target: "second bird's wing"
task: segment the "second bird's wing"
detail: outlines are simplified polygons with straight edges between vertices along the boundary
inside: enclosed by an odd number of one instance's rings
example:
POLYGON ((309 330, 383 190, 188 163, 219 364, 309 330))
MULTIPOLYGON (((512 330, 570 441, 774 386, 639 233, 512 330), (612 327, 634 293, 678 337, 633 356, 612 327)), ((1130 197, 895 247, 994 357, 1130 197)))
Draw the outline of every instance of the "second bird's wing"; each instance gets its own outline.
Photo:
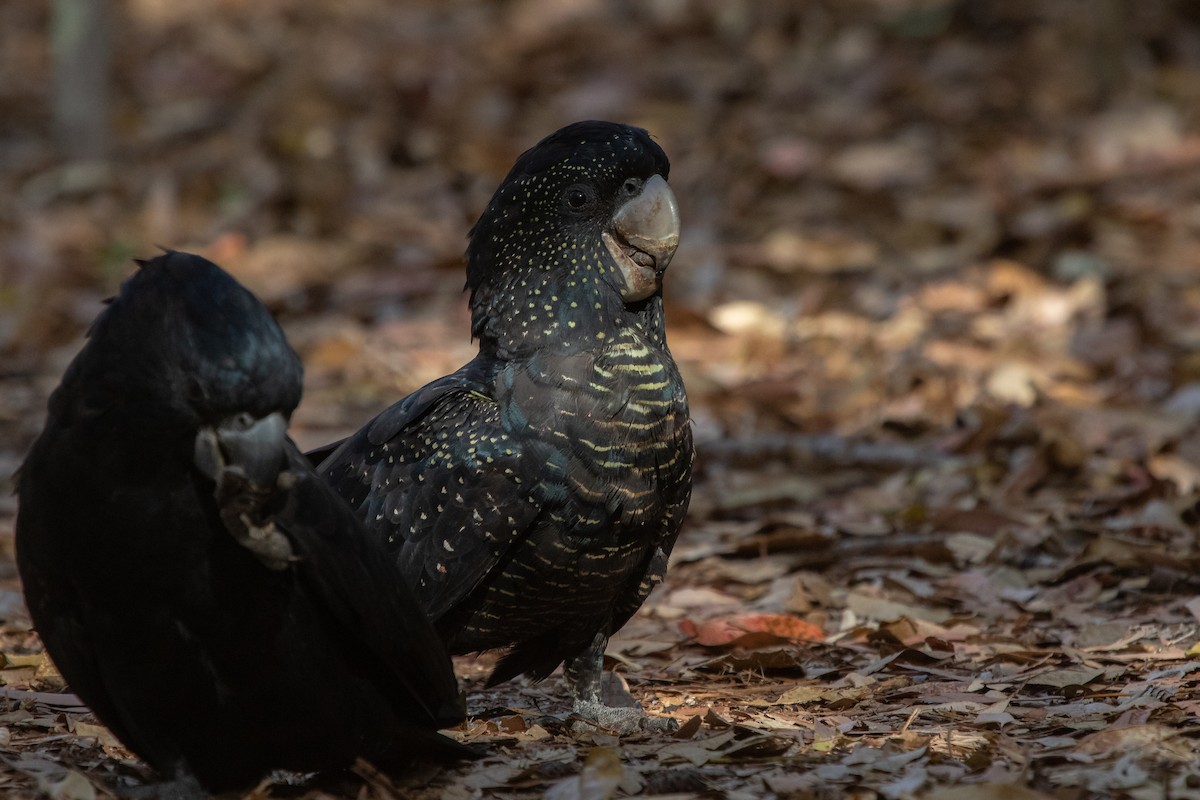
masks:
POLYGON ((564 491, 561 474, 554 469, 555 454, 539 440, 512 435, 512 420, 504 421, 502 408, 491 395, 475 363, 434 382, 387 409, 357 433, 345 440, 319 467, 319 472, 352 507, 395 556, 406 580, 429 617, 436 620, 453 608, 502 562, 514 543, 534 527, 556 492, 564 491))

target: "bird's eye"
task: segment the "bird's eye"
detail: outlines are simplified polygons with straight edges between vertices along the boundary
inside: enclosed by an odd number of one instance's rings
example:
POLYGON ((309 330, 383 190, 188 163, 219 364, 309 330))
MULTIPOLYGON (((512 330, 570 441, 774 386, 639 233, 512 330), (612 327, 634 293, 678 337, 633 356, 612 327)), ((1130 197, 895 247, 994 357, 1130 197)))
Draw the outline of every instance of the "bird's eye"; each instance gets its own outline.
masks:
POLYGON ((588 192, 582 187, 575 186, 568 189, 565 194, 565 201, 570 208, 577 210, 582 208, 588 203, 590 196, 588 192))

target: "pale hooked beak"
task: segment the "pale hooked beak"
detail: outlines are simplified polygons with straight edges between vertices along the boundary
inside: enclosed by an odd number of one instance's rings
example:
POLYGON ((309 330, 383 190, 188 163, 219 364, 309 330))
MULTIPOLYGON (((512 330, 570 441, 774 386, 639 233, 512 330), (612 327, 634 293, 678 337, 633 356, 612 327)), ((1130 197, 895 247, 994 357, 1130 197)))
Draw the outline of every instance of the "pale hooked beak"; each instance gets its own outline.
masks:
POLYGON ((619 208, 613 218, 612 231, 602 232, 602 238, 620 270, 625 283, 621 296, 627 302, 636 302, 651 296, 660 288, 663 274, 679 244, 680 218, 675 196, 663 177, 655 174, 642 186, 642 191, 619 208))
POLYGON ((258 420, 247 414, 239 414, 224 420, 218 426, 201 428, 195 439, 193 458, 195 464, 203 473, 217 481, 225 470, 239 473, 252 485, 261 488, 274 487, 285 462, 284 450, 287 422, 281 413, 273 413, 258 420))

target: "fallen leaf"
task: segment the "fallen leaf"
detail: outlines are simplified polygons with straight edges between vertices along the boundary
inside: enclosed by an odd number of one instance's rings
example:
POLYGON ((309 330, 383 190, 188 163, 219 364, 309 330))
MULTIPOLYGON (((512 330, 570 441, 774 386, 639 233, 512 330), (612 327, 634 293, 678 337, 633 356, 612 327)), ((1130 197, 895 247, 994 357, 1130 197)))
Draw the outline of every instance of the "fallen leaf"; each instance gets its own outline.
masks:
POLYGON ((1053 795, 1045 794, 1017 783, 987 783, 985 784, 969 784, 937 788, 921 795, 922 800, 1053 800, 1053 795))
POLYGON ((703 724, 703 716, 698 714, 690 717, 684 722, 680 726, 672 735, 675 738, 684 740, 693 738, 699 731, 703 724))
POLYGON ((1133 752, 1156 753, 1161 757, 1176 756, 1170 760, 1177 760, 1186 750, 1180 747, 1179 732, 1165 725, 1155 724, 1149 724, 1102 730, 1088 735, 1078 744, 1077 751, 1095 756, 1133 752))
POLYGON ((1048 686, 1059 688, 1076 685, 1081 686, 1090 683, 1103 675, 1105 670, 1081 667, 1076 668, 1055 669, 1032 676, 1027 681, 1032 685, 1048 686))
POLYGON ((608 800, 613 797, 622 779, 624 771, 619 755, 615 749, 607 747, 598 747, 592 749, 588 754, 579 775, 564 780, 550 787, 544 795, 545 800, 608 800))
POLYGON ((96 800, 97 795, 95 787, 86 776, 76 770, 69 770, 64 777, 57 781, 38 781, 42 789, 52 800, 96 800))
POLYGON ((690 619, 680 620, 679 629, 687 636, 703 646, 725 646, 746 645, 754 634, 768 634, 771 639, 755 638, 755 644, 769 644, 776 640, 801 641, 823 641, 825 636, 823 629, 797 617, 778 614, 740 614, 706 621, 698 625, 690 619))
POLYGON ((696 739, 685 741, 673 742, 662 747, 658 752, 659 761, 668 761, 672 759, 679 759, 686 760, 694 766, 703 766, 719 754, 720 750, 734 740, 736 735, 732 729, 720 734, 704 739, 696 739))
POLYGON ((894 621, 905 617, 937 623, 945 622, 952 616, 949 612, 934 608, 913 606, 858 592, 850 592, 846 597, 846 607, 860 617, 881 621, 894 621))
POLYGON ((975 719, 975 724, 986 725, 997 725, 1001 727, 1008 724, 1015 722, 1016 718, 1010 713, 1006 711, 985 711, 979 713, 975 719))
POLYGON ((73 727, 74 732, 77 736, 96 739, 103 747, 110 747, 123 748, 122 744, 110 730, 104 726, 80 721, 75 723, 73 727))
POLYGON ((839 708, 843 708, 848 703, 853 703, 869 697, 874 693, 876 687, 870 686, 834 688, 823 685, 799 685, 781 694, 773 704, 780 705, 798 704, 802 705, 815 702, 820 702, 832 705, 836 704, 839 708))

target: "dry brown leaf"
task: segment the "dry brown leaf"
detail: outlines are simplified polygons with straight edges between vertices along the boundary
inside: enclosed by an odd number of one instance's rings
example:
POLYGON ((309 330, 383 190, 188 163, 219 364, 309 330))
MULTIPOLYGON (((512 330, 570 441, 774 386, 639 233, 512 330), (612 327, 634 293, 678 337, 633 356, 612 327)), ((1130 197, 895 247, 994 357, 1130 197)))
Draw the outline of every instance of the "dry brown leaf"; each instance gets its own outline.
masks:
POLYGON ((846 607, 857 615, 864 618, 882 621, 894 621, 905 617, 928 622, 941 623, 950 619, 952 615, 948 612, 934 608, 913 606, 858 592, 850 592, 846 597, 846 607))
POLYGON ((658 750, 658 761, 665 762, 681 759, 690 763, 694 766, 702 766, 719 755, 721 750, 735 740, 736 736, 734 731, 730 730, 723 733, 703 739, 696 739, 670 743, 658 750))
POLYGON ((1188 761, 1188 749, 1180 739, 1179 732, 1165 725, 1149 724, 1104 730, 1090 734, 1080 742, 1077 749, 1081 752, 1095 756, 1136 752, 1140 752, 1175 761, 1188 761))
POLYGON ((843 708, 847 703, 852 704, 872 696, 877 689, 871 686, 832 688, 824 685, 798 685, 784 692, 772 703, 776 705, 805 704, 819 702, 839 708, 843 708))
POLYGON ((549 788, 544 795, 545 800, 608 800, 613 797, 624 774, 620 756, 615 749, 607 747, 592 748, 587 755, 579 775, 559 782, 549 788))
POLYGON ((950 786, 933 789, 920 795, 923 800, 1052 800, 1053 795, 1046 794, 1016 783, 971 783, 955 786, 950 786))
POLYGON ((53 800, 96 800, 97 796, 96 788, 88 778, 80 772, 70 769, 62 779, 41 781, 42 791, 53 800))
POLYGON ((824 631, 819 627, 794 616, 775 614, 740 614, 706 621, 698 624, 689 619, 682 620, 679 625, 681 631, 700 645, 712 647, 728 646, 755 647, 768 645, 782 641, 824 641, 824 631))
POLYGON ((1028 682, 1033 685, 1063 688, 1070 686, 1080 686, 1088 684, 1104 675, 1105 671, 1101 669, 1082 667, 1059 669, 1042 672, 1028 678, 1028 682))
POLYGON ((106 747, 119 748, 124 749, 123 745, 109 729, 105 726, 79 721, 74 724, 73 731, 77 736, 96 739, 102 746, 106 747))

